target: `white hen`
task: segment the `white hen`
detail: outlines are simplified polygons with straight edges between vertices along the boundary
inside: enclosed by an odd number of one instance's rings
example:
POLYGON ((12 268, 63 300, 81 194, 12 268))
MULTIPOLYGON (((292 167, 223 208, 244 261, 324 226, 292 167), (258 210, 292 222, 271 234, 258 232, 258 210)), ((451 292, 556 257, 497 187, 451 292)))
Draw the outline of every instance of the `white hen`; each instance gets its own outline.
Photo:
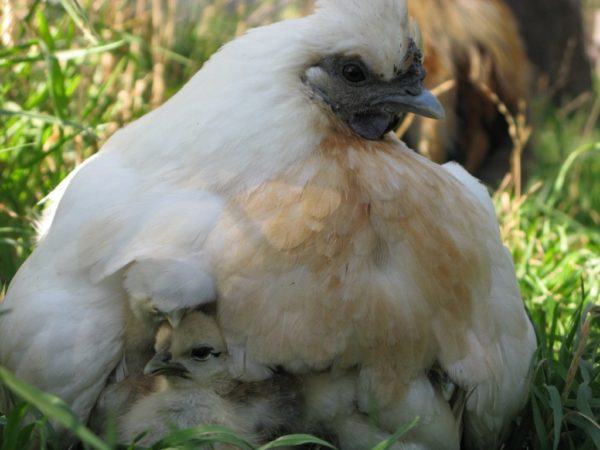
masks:
POLYGON ((431 366, 438 365, 469 395, 464 416, 467 442, 476 447, 498 445, 501 434, 526 399, 529 362, 537 344, 521 300, 510 255, 502 245, 491 201, 484 187, 457 166, 442 167, 421 158, 388 133, 406 111, 441 118, 441 106, 423 87, 422 57, 410 36, 405 0, 321 0, 314 15, 257 29, 223 47, 179 93, 161 107, 114 135, 98 155, 89 160, 68 183, 46 234, 10 285, 5 304, 12 312, 0 319, 0 361, 27 381, 64 398, 85 420, 109 375, 123 357, 124 314, 128 292, 152 309, 172 311, 218 299, 219 320, 229 348, 240 363, 240 372, 248 379, 269 376, 269 366, 281 366, 292 372, 360 367, 361 407, 365 412, 376 402, 388 432, 405 423, 402 405, 412 405, 423 421, 413 434, 427 442, 449 442, 434 419, 439 412, 435 394, 417 395, 431 366))

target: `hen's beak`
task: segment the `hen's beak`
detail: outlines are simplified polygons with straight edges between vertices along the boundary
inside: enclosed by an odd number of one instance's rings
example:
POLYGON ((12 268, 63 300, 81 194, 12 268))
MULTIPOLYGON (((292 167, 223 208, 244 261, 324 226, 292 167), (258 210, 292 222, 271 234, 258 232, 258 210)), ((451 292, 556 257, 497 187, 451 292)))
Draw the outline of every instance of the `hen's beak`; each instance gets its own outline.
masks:
POLYGON ((181 364, 173 361, 171 353, 167 351, 163 351, 156 354, 148 363, 144 369, 144 375, 156 376, 160 375, 167 376, 173 376, 183 378, 187 378, 189 373, 187 368, 181 364))
POLYGON ((392 84, 383 87, 382 91, 363 103, 367 105, 366 111, 352 114, 347 121, 351 129, 363 138, 371 140, 378 140, 395 128, 406 113, 411 113, 434 119, 443 119, 445 115, 444 108, 435 96, 429 90, 421 89, 419 94, 412 95, 402 88, 403 93, 398 93, 399 89, 392 84))
POLYGON ((410 113, 434 119, 445 119, 445 112, 443 107, 439 101, 430 91, 423 89, 419 95, 404 95, 393 94, 384 96, 373 105, 388 113, 397 114, 410 113))

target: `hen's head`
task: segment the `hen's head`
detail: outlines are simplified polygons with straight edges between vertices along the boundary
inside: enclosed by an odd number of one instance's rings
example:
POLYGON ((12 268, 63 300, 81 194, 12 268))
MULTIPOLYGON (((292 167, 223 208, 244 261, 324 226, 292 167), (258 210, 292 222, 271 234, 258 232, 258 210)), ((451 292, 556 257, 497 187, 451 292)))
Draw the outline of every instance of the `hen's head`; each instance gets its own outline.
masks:
POLYGON ((410 112, 432 118, 444 118, 443 108, 434 96, 422 86, 425 75, 422 54, 416 42, 414 28, 409 20, 405 0, 321 0, 314 15, 307 18, 309 22, 309 40, 312 50, 312 58, 302 76, 302 80, 315 100, 333 113, 333 117, 348 126, 353 132, 366 139, 379 140, 397 125, 402 115, 410 112))
POLYGON ((155 164, 157 171, 200 180, 216 190, 249 188, 288 171, 291 166, 311 156, 332 133, 345 133, 350 138, 381 140, 407 112, 440 118, 444 115, 441 105, 423 86, 422 56, 416 43, 414 28, 408 18, 405 0, 319 0, 315 13, 302 18, 283 21, 255 29, 227 44, 209 60, 189 84, 148 120, 155 120, 156 127, 142 141, 132 130, 131 139, 146 164, 155 164), (146 146, 159 146, 166 155, 163 159, 147 158, 146 146), (164 133, 165 127, 173 128, 173 133, 164 133))

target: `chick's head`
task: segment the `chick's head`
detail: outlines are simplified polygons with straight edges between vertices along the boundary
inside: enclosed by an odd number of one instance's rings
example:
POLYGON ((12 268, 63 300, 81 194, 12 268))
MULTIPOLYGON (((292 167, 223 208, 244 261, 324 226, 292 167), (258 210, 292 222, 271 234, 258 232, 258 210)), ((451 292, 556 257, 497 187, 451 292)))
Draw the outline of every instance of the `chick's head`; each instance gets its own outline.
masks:
POLYGON ((227 376, 227 348, 219 327, 214 317, 209 316, 201 312, 195 311, 185 316, 176 328, 165 325, 158 331, 155 348, 157 353, 145 368, 145 374, 165 376, 169 381, 180 381, 185 380, 200 384, 207 383, 227 376))

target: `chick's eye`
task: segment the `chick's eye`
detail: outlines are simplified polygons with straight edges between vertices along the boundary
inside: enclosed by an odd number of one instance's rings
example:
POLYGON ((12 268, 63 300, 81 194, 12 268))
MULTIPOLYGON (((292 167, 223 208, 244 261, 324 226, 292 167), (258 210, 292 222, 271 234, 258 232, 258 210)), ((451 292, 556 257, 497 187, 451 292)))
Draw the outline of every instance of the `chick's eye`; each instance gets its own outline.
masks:
POLYGON ((366 80, 366 75, 362 67, 357 64, 353 63, 348 63, 343 68, 343 75, 345 79, 353 83, 358 83, 366 80))
POLYGON ((208 359, 212 356, 218 356, 218 354, 214 353, 214 349, 211 347, 205 346, 201 346, 203 347, 194 348, 191 352, 191 356, 192 358, 197 360, 204 361, 208 359))

